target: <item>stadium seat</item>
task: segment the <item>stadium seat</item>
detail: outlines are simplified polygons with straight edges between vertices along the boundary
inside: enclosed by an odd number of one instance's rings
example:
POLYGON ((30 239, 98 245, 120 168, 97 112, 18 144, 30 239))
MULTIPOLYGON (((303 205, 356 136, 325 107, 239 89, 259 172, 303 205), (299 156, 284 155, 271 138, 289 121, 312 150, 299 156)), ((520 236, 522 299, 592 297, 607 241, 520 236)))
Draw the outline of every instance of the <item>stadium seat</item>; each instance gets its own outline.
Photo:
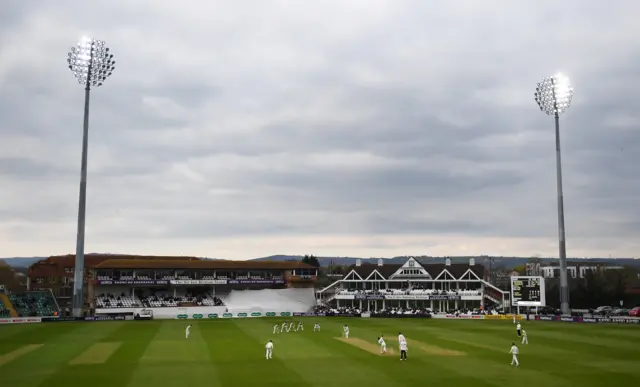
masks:
POLYGON ((11 313, 9 309, 9 306, 4 304, 4 302, 1 298, 0 300, 0 318, 6 318, 11 317, 11 313))
POLYGON ((140 307, 142 304, 136 297, 123 295, 117 296, 113 294, 102 294, 95 298, 95 304, 97 308, 131 308, 140 307))
POLYGON ((21 317, 46 316, 58 316, 60 311, 55 300, 50 292, 46 291, 29 291, 22 294, 13 294, 9 295, 9 298, 19 316, 21 317))

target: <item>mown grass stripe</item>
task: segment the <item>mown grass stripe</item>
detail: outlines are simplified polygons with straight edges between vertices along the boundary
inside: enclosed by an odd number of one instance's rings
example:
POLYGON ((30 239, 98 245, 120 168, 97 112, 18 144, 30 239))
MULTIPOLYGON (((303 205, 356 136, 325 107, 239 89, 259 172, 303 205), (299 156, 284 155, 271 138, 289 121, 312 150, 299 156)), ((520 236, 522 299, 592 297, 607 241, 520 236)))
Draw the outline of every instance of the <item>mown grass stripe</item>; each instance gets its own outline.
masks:
POLYGON ((40 348, 44 344, 29 344, 10 352, 0 356, 0 367, 1 367, 35 350, 40 348))
POLYGON ((79 355, 68 363, 71 365, 92 365, 105 363, 117 350, 121 344, 120 342, 100 342, 92 345, 79 355))

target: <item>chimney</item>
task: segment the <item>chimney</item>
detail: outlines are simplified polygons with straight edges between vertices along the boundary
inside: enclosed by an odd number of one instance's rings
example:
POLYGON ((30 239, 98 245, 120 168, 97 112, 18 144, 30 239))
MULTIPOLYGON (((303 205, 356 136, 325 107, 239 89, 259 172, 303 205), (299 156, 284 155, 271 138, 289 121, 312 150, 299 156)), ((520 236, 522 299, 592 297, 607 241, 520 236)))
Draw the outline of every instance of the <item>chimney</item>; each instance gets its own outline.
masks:
POLYGON ((470 258, 469 262, 469 266, 474 266, 475 264, 475 258, 470 258))
POLYGON ((379 267, 383 266, 383 261, 382 259, 378 259, 377 264, 379 267))
POLYGON ((356 262, 356 266, 361 266, 362 264, 361 259, 357 259, 356 262))
POLYGON ((451 260, 450 258, 446 258, 445 263, 446 266, 451 266, 451 260))

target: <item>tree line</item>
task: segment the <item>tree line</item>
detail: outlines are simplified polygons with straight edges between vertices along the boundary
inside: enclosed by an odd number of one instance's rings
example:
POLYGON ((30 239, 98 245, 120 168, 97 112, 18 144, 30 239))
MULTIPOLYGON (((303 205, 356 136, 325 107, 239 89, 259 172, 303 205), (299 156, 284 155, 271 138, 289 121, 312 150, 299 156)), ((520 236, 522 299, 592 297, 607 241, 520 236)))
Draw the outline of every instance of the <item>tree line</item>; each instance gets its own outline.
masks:
MULTIPOLYGON (((638 270, 630 267, 622 269, 615 269, 599 271, 587 271, 584 278, 569 278, 570 292, 570 304, 573 309, 584 309, 595 308, 599 306, 606 306, 619 307, 622 300, 622 307, 629 308, 640 305, 640 295, 633 292, 634 286, 638 284, 638 270)), ((548 305, 558 308, 560 304, 559 279, 546 280, 546 301, 548 305)))

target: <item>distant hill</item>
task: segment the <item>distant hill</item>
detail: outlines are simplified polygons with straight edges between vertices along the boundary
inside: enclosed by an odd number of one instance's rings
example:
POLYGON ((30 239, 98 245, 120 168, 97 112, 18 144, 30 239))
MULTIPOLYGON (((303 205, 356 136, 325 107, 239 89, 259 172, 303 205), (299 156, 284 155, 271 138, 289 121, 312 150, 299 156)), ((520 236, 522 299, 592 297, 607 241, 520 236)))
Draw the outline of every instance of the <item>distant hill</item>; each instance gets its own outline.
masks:
MULTIPOLYGON (((450 258, 453 263, 467 263, 470 258, 475 258, 477 264, 489 266, 492 258, 491 266, 498 268, 511 269, 526 263, 532 258, 528 257, 487 257, 479 256, 436 257, 425 256, 421 257, 416 257, 421 262, 425 264, 434 263, 444 263, 445 258, 450 258)), ((626 258, 569 258, 569 263, 580 263, 585 264, 594 263, 605 263, 611 265, 640 267, 640 259, 626 258)), ((377 263, 378 258, 338 257, 317 257, 321 265, 325 267, 331 264, 343 266, 354 265, 359 258, 364 263, 369 263, 373 264, 377 263)), ((39 260, 45 259, 47 257, 17 257, 15 258, 4 258, 0 259, 13 268, 24 268, 28 267, 39 260)), ((271 256, 251 259, 248 261, 262 261, 266 260, 281 261, 297 261, 301 260, 303 256, 293 255, 275 255, 271 256)), ((405 255, 400 257, 382 258, 385 264, 401 264, 405 262, 407 258, 405 255)), ((543 264, 549 260, 557 260, 557 258, 540 258, 543 264)), ((214 260, 225 260, 218 258, 212 258, 202 257, 200 258, 214 260)))
POLYGON ((34 263, 38 261, 47 258, 45 257, 17 257, 13 258, 0 258, 1 261, 3 261, 10 266, 14 268, 25 268, 30 266, 34 263))
MULTIPOLYGON (((422 264, 439 263, 444 263, 446 258, 450 258, 453 263, 468 263, 470 258, 475 258, 476 264, 489 266, 492 258, 491 265, 495 267, 502 267, 506 269, 511 269, 526 263, 532 258, 528 257, 487 257, 479 256, 436 257, 422 256, 423 257, 416 257, 422 264)), ((600 263, 605 263, 611 265, 629 266, 640 267, 640 259, 626 258, 568 258, 569 263, 593 264, 600 263)), ((379 258, 335 257, 317 257, 319 262, 323 267, 328 266, 333 262, 334 265, 347 266, 355 264, 359 258, 363 264, 376 264, 379 258)), ((273 256, 249 259, 253 261, 273 260, 278 261, 297 261, 301 260, 303 256, 288 255, 275 255, 273 256)), ((400 256, 402 257, 383 258, 383 264, 402 264, 407 260, 408 256, 400 256)), ((540 258, 543 264, 547 261, 556 260, 558 258, 540 258)))

